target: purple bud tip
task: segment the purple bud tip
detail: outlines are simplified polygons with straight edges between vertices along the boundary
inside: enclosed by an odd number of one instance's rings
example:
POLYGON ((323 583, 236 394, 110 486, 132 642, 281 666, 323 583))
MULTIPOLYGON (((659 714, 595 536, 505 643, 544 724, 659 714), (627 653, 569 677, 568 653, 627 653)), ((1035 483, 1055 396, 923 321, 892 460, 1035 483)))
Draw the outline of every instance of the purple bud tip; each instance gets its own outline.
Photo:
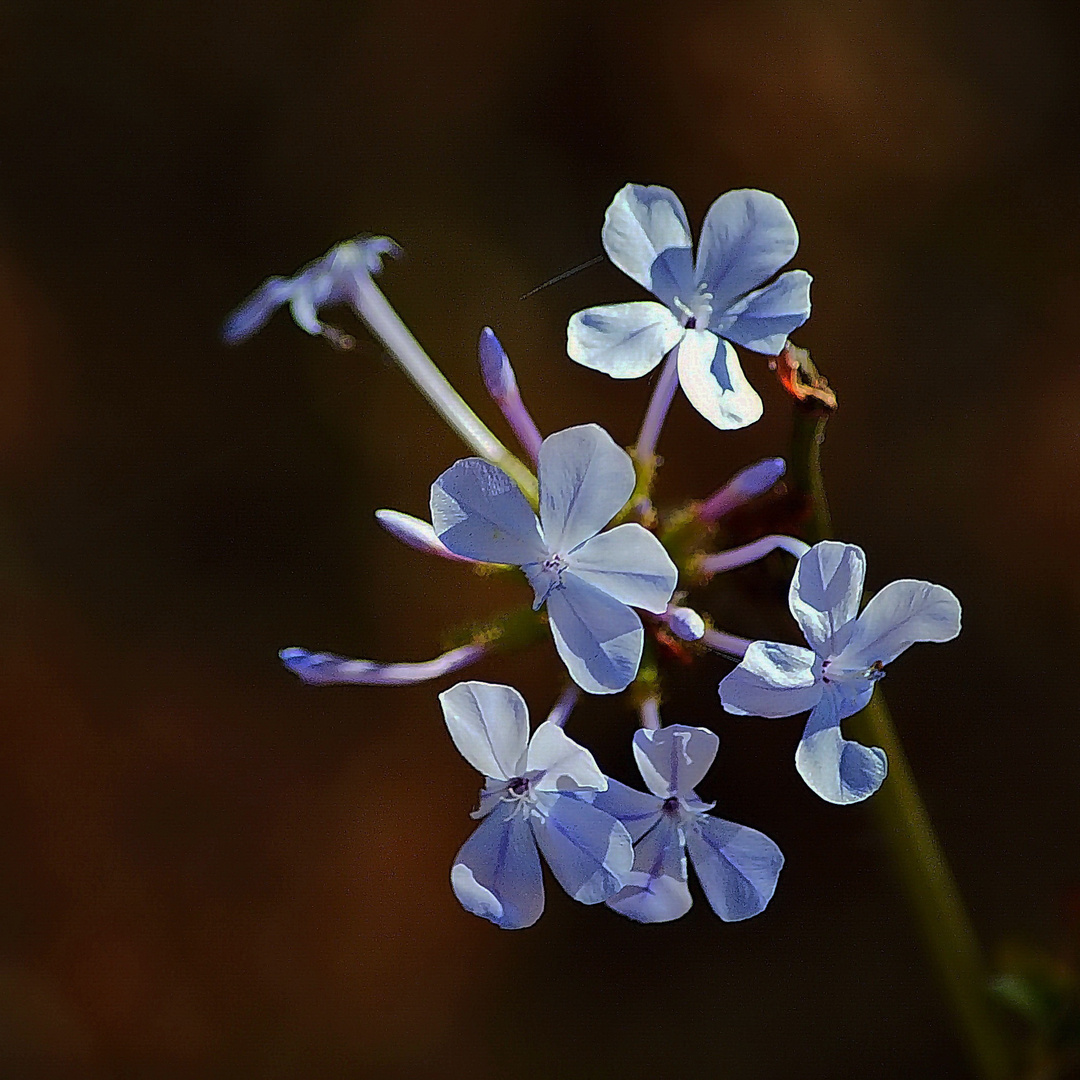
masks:
POLYGON ((706 628, 702 617, 695 611, 687 607, 669 607, 666 616, 667 625, 675 635, 685 641, 695 641, 703 637, 706 628))
POLYGON ((485 385, 493 399, 497 401, 504 399, 516 391, 516 380, 508 357, 492 328, 484 327, 480 334, 478 351, 481 370, 485 385))
POLYGON ((745 499, 750 499, 767 491, 786 473, 786 461, 781 458, 766 458, 739 472, 731 481, 729 485, 732 493, 745 499))

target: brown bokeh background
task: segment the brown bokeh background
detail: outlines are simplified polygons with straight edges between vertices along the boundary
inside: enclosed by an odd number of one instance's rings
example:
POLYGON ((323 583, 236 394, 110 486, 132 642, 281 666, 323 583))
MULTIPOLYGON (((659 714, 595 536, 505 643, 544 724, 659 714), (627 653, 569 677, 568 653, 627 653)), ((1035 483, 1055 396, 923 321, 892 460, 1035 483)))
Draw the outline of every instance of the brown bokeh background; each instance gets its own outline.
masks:
MULTIPOLYGON (((828 484, 839 535, 868 549, 871 588, 903 575, 944 582, 964 600, 966 631, 953 645, 914 649, 886 680, 891 703, 981 934, 1053 943, 1065 891, 1077 881, 1080 379, 1072 337, 1080 293, 1077 37, 1069 3, 768 0, 657 5, 600 0, 443 4, 431 0, 18 3, 0 9, 0 410, 3 737, 0 741, 0 1070, 5 1078, 333 1078, 514 1075, 962 1078, 968 1075, 867 807, 831 808, 807 792, 790 765, 800 723, 726 718, 714 695, 724 662, 679 683, 666 718, 715 727, 724 745, 704 791, 725 815, 776 837, 789 859, 769 912, 743 925, 721 925, 701 902, 680 923, 643 928, 550 890, 546 915, 532 931, 507 934, 460 911, 447 885, 448 863, 468 832, 477 779, 445 736, 433 688, 304 688, 279 668, 275 651, 288 643, 377 658, 426 658, 452 623, 494 612, 522 592, 425 561, 377 529, 376 506, 423 513, 430 481, 462 451, 373 342, 339 355, 279 318, 254 342, 228 350, 215 337, 224 313, 269 273, 286 273, 355 232, 389 233, 408 253, 384 278, 389 296, 461 390, 496 425, 474 367, 478 328, 497 327, 543 430, 596 419, 629 444, 649 390, 575 367, 562 352, 566 317, 584 305, 638 298, 638 289, 605 264, 521 302, 524 291, 598 252, 603 207, 626 180, 674 187, 696 223, 720 191, 758 185, 786 199, 804 238, 795 264, 814 273, 815 314, 796 340, 811 349, 843 400, 826 445, 828 484)), ((788 407, 759 359, 745 361, 766 399, 766 420, 746 431, 719 435, 678 400, 662 441, 664 498, 699 497, 748 460, 786 450, 788 407)), ((615 775, 630 781, 629 719, 613 702, 588 701, 571 728, 615 775)), ((540 715, 560 685, 551 648, 478 666, 475 677, 517 683, 540 715)))

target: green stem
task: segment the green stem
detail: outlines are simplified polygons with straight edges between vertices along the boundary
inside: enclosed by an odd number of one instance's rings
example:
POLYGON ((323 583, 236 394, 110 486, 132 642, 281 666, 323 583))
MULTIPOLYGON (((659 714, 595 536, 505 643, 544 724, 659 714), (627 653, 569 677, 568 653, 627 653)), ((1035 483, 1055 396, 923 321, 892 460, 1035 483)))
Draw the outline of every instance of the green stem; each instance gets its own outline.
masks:
POLYGON ((432 406, 469 448, 510 476, 535 507, 537 503, 537 480, 526 465, 505 447, 461 397, 426 353, 375 283, 365 275, 358 275, 356 295, 354 299, 356 313, 383 344, 432 406))
MULTIPOLYGON (((922 798, 880 687, 864 710, 847 721, 848 729, 859 741, 885 749, 889 765, 888 779, 870 801, 943 989, 949 1001, 971 1063, 979 1080, 1008 1080, 1016 1074, 989 992, 989 973, 977 935, 922 798)), ((829 414, 813 404, 796 403, 789 480, 806 501, 805 538, 813 543, 831 536, 831 522, 821 472, 821 451, 829 414)))

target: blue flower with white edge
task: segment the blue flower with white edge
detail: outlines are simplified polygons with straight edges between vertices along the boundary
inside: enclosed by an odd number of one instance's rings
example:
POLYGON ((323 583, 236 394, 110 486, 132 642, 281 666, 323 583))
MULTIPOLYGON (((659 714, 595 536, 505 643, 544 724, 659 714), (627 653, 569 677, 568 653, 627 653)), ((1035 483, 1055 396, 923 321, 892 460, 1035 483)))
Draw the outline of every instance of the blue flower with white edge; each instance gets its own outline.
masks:
POLYGON ((529 739, 527 706, 520 694, 510 686, 464 681, 439 695, 447 726, 457 749, 485 778, 479 809, 471 815, 482 822, 457 853, 450 876, 455 895, 467 910, 509 930, 531 926, 543 912, 544 892, 539 853, 543 854, 557 880, 570 896, 586 904, 600 903, 620 890, 633 861, 633 848, 627 829, 614 817, 574 795, 601 792, 609 785, 590 752, 569 738, 555 721, 543 721, 529 739))
POLYGON ((839 723, 866 706, 886 665, 915 642, 946 642, 959 635, 962 609, 954 593, 939 585, 908 579, 895 580, 875 595, 858 615, 865 580, 865 554, 858 546, 825 540, 811 548, 799 561, 789 590, 789 607, 810 645, 810 649, 768 641, 752 642, 740 664, 719 683, 722 706, 731 714, 782 717, 810 710, 810 715, 796 753, 796 768, 811 789, 828 802, 842 805, 866 799, 880 787, 888 771, 885 751, 843 739, 839 723))
POLYGON ((349 303, 357 307, 358 280, 379 274, 385 254, 399 258, 402 249, 392 239, 382 236, 357 238, 336 245, 320 258, 309 263, 291 278, 271 277, 228 317, 222 329, 223 340, 232 345, 258 332, 278 308, 288 303, 294 322, 309 334, 325 336, 336 348, 347 349, 352 347, 354 339, 319 319, 319 308, 339 303, 349 303))
POLYGON ((743 374, 733 344, 767 355, 779 355, 790 333, 805 322, 810 313, 810 275, 802 270, 788 271, 771 280, 794 255, 798 245, 797 228, 783 201, 771 194, 753 189, 732 190, 717 198, 706 215, 695 260, 686 212, 676 195, 665 187, 628 184, 616 194, 606 213, 601 239, 611 262, 658 299, 589 308, 570 317, 566 344, 571 359, 617 378, 637 378, 652 370, 670 350, 677 349, 678 378, 694 408, 719 429, 737 429, 753 423, 762 415, 762 402, 743 374))
POLYGON ((588 693, 605 694, 624 690, 637 675, 645 634, 634 606, 660 615, 665 612, 677 582, 677 569, 658 539, 638 523, 628 523, 600 532, 629 500, 636 482, 632 460, 601 427, 591 424, 566 429, 544 439, 538 454, 539 519, 515 483, 502 470, 478 457, 461 460, 441 475, 431 488, 431 519, 438 539, 454 554, 479 561, 520 566, 534 591, 534 609, 546 605, 555 646, 575 682, 588 693))
POLYGON ((623 889, 606 901, 611 908, 640 922, 665 922, 681 917, 693 904, 687 884, 687 851, 713 911, 724 921, 740 921, 762 912, 772 898, 784 859, 777 845, 762 833, 708 814, 715 804, 701 801, 694 790, 714 761, 720 740, 706 728, 673 725, 653 730, 639 729, 633 737, 633 752, 650 794, 640 792, 609 778, 607 789, 592 796, 592 804, 622 821, 634 842, 634 862, 623 889))

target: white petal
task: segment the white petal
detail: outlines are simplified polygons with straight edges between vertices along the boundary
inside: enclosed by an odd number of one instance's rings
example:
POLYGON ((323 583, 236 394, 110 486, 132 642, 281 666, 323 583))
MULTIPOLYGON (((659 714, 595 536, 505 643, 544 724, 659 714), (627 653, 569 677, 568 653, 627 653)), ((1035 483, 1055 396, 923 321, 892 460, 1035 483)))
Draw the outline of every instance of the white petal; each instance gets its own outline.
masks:
POLYGON ((521 491, 503 471, 480 458, 469 458, 457 462, 437 479, 431 489, 431 512, 433 527, 440 541, 455 554, 482 561, 518 565, 544 558, 547 553, 540 536, 536 517, 521 491))
POLYGON ((586 789, 600 791, 607 787, 607 779, 598 767, 592 753, 567 736, 561 727, 549 721, 542 722, 534 733, 528 747, 525 770, 529 774, 540 771, 545 774, 533 784, 539 791, 569 791, 586 789))
POLYGON ((692 901, 687 884, 686 854, 676 815, 665 815, 635 846, 634 863, 623 889, 607 901, 609 907, 640 922, 665 922, 681 917, 691 908, 692 901))
POLYGON ((772 194, 752 189, 728 191, 712 204, 704 221, 697 257, 696 276, 713 294, 713 311, 724 310, 747 293, 759 287, 793 257, 798 245, 798 233, 794 222, 784 203, 772 194))
POLYGON ((681 385, 692 405, 712 424, 722 430, 734 430, 750 425, 761 417, 763 410, 761 400, 742 372, 734 347, 708 330, 687 331, 678 348, 678 372, 681 385))
MULTIPOLYGON (((673 249, 684 249, 686 254, 686 272, 690 271, 689 255, 692 242, 684 208, 673 192, 664 187, 627 184, 616 195, 606 211, 601 240, 611 262, 646 289, 652 290, 654 263, 664 253, 673 249)), ((691 288, 695 282, 688 280, 685 284, 691 288)))
POLYGON ((518 690, 508 686, 468 680, 457 684, 439 695, 446 723, 455 745, 466 760, 485 776, 505 781, 521 774, 528 738, 528 708, 518 690))
POLYGON ((637 523, 627 523, 593 537, 580 546, 570 558, 570 571, 625 604, 659 614, 665 612, 677 583, 678 571, 667 552, 655 535, 637 523))
POLYGON ((772 897, 784 859, 778 846, 765 835, 755 830, 707 815, 698 815, 685 829, 687 845, 694 868, 714 912, 724 921, 740 921, 760 913, 772 897))
POLYGON ((638 729, 633 736, 633 753, 641 774, 650 791, 659 798, 667 798, 674 795, 691 796, 695 787, 702 780, 714 761, 719 744, 718 736, 707 728, 686 726, 676 724, 654 730, 638 729))
POLYGON ((456 896, 467 911, 490 920, 505 929, 523 928, 534 924, 543 911, 544 893, 540 861, 532 830, 522 816, 497 809, 485 818, 458 852, 451 871, 451 885, 456 896))
POLYGON ((629 456, 604 429, 594 424, 575 426, 556 433, 543 440, 538 457, 539 510, 545 544, 549 552, 568 554, 576 547, 599 532, 624 507, 635 487, 635 474, 633 464, 629 456))
POLYGON ((796 769, 809 787, 824 800, 834 804, 843 805, 861 801, 874 793, 881 785, 887 773, 887 758, 883 750, 843 739, 839 725, 839 695, 830 693, 825 695, 811 714, 796 752, 796 769))
POLYGON ((547 600, 549 619, 556 648, 576 683, 589 693, 600 694, 614 693, 625 689, 636 676, 643 647, 644 634, 640 620, 633 610, 571 573, 566 573, 561 587, 552 591, 547 600))
POLYGON ((865 669, 876 662, 887 664, 915 642, 944 642, 957 637, 961 627, 960 603, 954 594, 945 587, 922 581, 903 579, 889 584, 873 597, 859 616, 851 640, 836 662, 847 669, 865 669))
POLYGON ((572 315, 567 328, 567 353, 571 359, 587 367, 621 379, 637 378, 651 371, 682 338, 684 331, 680 323, 667 307, 650 300, 588 308, 572 315))
POLYGON ((846 645, 854 631, 854 622, 861 600, 865 576, 865 554, 860 547, 833 541, 823 541, 813 546, 798 562, 789 591, 789 607, 811 647, 823 658, 836 657, 846 645))
POLYGON ((773 718, 793 715, 813 708, 821 698, 822 686, 814 670, 818 658, 810 650, 780 643, 760 641, 751 643, 739 665, 721 681, 718 691, 725 711, 737 715, 753 715, 773 718))
POLYGON ((608 785, 605 790, 590 796, 593 805, 621 821, 627 829, 632 840, 636 843, 660 818, 662 812, 663 800, 653 795, 640 792, 608 777, 608 785))
POLYGON ((633 845, 624 826, 610 815, 570 795, 555 796, 545 817, 533 816, 530 820, 539 847, 556 878, 570 896, 586 905, 602 902, 620 889, 633 861, 633 845))

